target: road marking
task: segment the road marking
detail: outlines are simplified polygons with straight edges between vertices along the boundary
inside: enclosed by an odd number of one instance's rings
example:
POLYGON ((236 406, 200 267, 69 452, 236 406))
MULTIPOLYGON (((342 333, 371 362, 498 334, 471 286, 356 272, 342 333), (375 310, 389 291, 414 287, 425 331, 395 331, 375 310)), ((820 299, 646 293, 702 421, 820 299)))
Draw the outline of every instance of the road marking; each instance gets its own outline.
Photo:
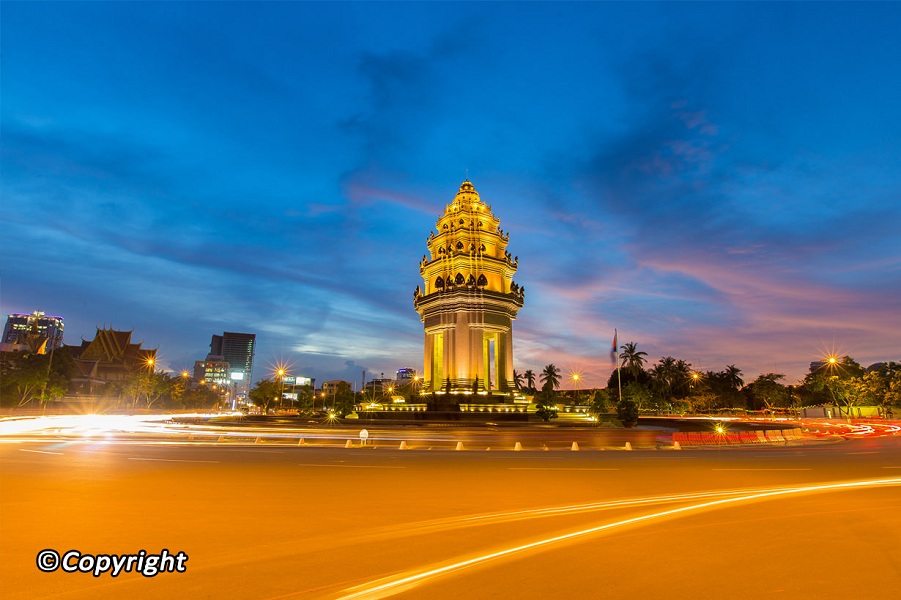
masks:
POLYGON ((62 453, 57 452, 43 451, 39 450, 23 449, 20 448, 19 450, 25 452, 36 453, 52 455, 62 455, 62 453))
POLYGON ((778 488, 773 490, 705 502, 643 515, 548 538, 459 561, 409 570, 343 590, 340 600, 376 600, 400 593, 409 591, 420 584, 447 574, 503 557, 545 546, 625 526, 726 505, 750 501, 811 492, 840 491, 856 488, 901 485, 901 477, 890 479, 866 480, 788 488, 778 488))
POLYGON ((810 468, 715 468, 711 471, 808 471, 813 470, 810 468))
POLYGON ((203 460, 195 460, 173 459, 152 458, 132 457, 128 457, 128 460, 141 461, 168 462, 193 463, 215 463, 217 464, 221 461, 203 460))
POLYGON ((407 467, 401 466, 375 465, 357 465, 335 464, 318 464, 298 463, 299 466, 312 467, 326 467, 349 468, 362 468, 385 469, 404 469, 407 467))
POLYGON ((619 471, 619 468, 581 468, 575 467, 571 468, 567 467, 510 467, 509 470, 521 470, 544 471, 619 471))
POLYGON ((880 452, 876 451, 866 451, 862 452, 847 452, 846 455, 862 455, 873 454, 877 454, 880 452))
POLYGON ((884 466, 881 468, 888 469, 901 469, 901 466, 884 466))

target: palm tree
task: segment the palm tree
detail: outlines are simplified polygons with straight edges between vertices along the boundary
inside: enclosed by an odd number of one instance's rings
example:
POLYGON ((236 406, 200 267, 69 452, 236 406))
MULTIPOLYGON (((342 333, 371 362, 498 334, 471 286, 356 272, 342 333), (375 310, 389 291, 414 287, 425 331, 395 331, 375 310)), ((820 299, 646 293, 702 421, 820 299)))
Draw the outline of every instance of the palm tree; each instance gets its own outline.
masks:
POLYGON ((519 373, 514 369, 513 374, 513 378, 515 386, 517 390, 521 390, 523 381, 523 374, 519 373))
POLYGON ((543 384, 543 389, 553 390, 559 388, 560 382, 560 370, 553 364, 548 364, 542 372, 540 379, 543 384))
POLYGON ((533 371, 530 369, 524 372, 523 376, 525 380, 528 385, 528 389, 534 391, 535 375, 533 371))
POLYGON ((731 388, 736 390, 740 389, 745 384, 741 376, 743 372, 734 365, 728 365, 724 372, 726 381, 731 388))
POLYGON ((673 392, 678 375, 678 371, 676 367, 676 359, 670 356, 667 356, 660 359, 658 363, 650 371, 651 376, 656 388, 661 394, 665 401, 669 401, 673 396, 673 392))
POLYGON ((637 378, 638 374, 642 371, 645 358, 648 353, 641 351, 637 351, 637 344, 634 342, 629 342, 621 347, 622 351, 619 356, 622 361, 621 366, 628 369, 633 376, 637 378))

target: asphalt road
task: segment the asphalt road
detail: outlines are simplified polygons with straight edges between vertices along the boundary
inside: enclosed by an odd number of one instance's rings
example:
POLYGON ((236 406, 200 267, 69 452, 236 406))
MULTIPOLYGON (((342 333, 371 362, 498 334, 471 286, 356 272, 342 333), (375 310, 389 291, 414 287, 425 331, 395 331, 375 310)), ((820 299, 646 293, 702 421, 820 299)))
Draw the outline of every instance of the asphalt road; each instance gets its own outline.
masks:
POLYGON ((593 449, 579 452, 399 451, 383 445, 376 449, 271 445, 153 443, 115 436, 84 440, 8 441, 0 445, 0 572, 3 598, 379 598, 396 594, 410 598, 715 598, 719 597, 894 598, 901 587, 901 439, 894 437, 792 446, 623 451, 593 449), (184 573, 100 575, 38 571, 35 558, 42 549, 98 554, 159 553, 163 548, 188 555, 184 573))

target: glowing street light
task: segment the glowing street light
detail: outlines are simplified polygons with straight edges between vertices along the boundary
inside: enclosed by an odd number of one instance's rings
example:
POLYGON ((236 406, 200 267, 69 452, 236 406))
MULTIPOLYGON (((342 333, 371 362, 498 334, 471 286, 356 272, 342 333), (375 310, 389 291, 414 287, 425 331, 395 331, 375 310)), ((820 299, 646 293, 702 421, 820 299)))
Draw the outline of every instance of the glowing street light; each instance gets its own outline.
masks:
POLYGON ((580 372, 576 371, 572 371, 570 374, 570 378, 573 384, 575 390, 574 397, 574 404, 579 405, 579 396, 582 377, 580 372))
POLYGON ((278 396, 279 410, 283 409, 282 408, 283 396, 283 380, 286 373, 286 369, 279 367, 276 372, 279 382, 279 398, 278 396))

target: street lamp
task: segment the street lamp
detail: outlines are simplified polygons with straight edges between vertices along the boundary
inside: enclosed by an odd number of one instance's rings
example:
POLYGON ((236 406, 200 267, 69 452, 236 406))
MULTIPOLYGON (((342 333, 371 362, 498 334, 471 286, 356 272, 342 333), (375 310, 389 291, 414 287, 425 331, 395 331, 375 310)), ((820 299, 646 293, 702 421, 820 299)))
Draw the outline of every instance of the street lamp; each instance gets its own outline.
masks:
POLYGON ((283 379, 286 373, 285 368, 278 368, 276 372, 279 382, 279 395, 278 400, 279 410, 283 409, 282 408, 283 396, 283 379))
POLYGON ((581 379, 581 375, 579 372, 573 371, 570 376, 573 383, 575 389, 574 398, 574 404, 577 405, 579 404, 579 398, 581 379))
POLYGON ((694 387, 699 381, 701 376, 700 373, 696 372, 692 372, 691 375, 691 387, 694 388, 694 387))

